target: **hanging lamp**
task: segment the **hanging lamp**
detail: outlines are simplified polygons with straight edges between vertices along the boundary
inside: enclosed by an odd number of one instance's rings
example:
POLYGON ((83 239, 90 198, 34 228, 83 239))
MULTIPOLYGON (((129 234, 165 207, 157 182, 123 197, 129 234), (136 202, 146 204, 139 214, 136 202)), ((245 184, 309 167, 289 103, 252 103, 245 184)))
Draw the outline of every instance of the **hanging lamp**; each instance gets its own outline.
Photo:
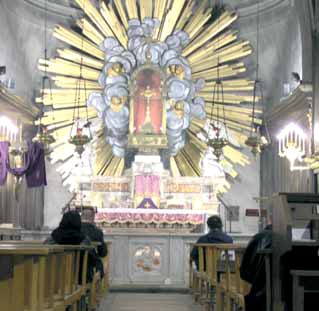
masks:
MULTIPOLYGON (((44 68, 44 74, 42 78, 42 87, 41 96, 42 106, 43 108, 44 99, 46 84, 48 84, 48 86, 50 97, 50 103, 53 110, 53 99, 52 92, 51 81, 47 73, 47 60, 48 62, 47 53, 47 0, 45 0, 45 6, 44 29, 44 61, 45 65, 44 68)), ((34 137, 33 141, 40 143, 43 147, 45 153, 47 156, 50 152, 50 145, 55 142, 55 139, 48 129, 42 122, 43 110, 41 112, 38 128, 37 135, 34 137)))
POLYGON ((259 45, 260 25, 259 14, 260 16, 259 9, 259 0, 258 0, 257 5, 257 19, 256 23, 257 27, 256 36, 256 77, 254 82, 253 95, 253 102, 252 117, 251 122, 250 133, 248 137, 244 143, 251 148, 252 154, 256 157, 261 151, 261 147, 267 143, 266 139, 263 137, 261 137, 260 130, 260 126, 255 125, 256 112, 255 112, 258 99, 257 93, 260 92, 260 100, 262 104, 263 98, 263 94, 262 85, 259 76, 259 45))
MULTIPOLYGON (((75 151, 81 156, 85 149, 84 146, 92 140, 92 136, 90 127, 90 123, 88 115, 87 98, 86 80, 83 77, 82 71, 83 67, 83 56, 81 52, 80 71, 79 77, 76 83, 75 94, 74 106, 73 113, 73 120, 71 128, 70 135, 69 143, 75 145, 75 151), (83 82, 85 110, 86 115, 85 120, 80 118, 81 98, 81 86, 83 82)), ((81 47, 82 52, 83 50, 83 38, 82 36, 81 47)))
MULTIPOLYGON (((217 159, 218 162, 223 154, 223 149, 228 143, 228 134, 225 115, 224 98, 224 89, 222 80, 220 78, 220 72, 219 67, 220 63, 219 52, 219 39, 217 45, 217 49, 218 54, 217 59, 217 79, 214 86, 213 90, 212 99, 212 107, 210 113, 210 119, 207 130, 204 134, 207 142, 207 145, 213 149, 213 153, 217 159), (213 114, 215 107, 216 109, 216 116, 215 121, 213 114), (225 129, 225 133, 221 133, 223 127, 225 129)), ((219 25, 220 14, 217 20, 217 25, 219 25)), ((222 9, 222 5, 220 5, 220 10, 222 9)))

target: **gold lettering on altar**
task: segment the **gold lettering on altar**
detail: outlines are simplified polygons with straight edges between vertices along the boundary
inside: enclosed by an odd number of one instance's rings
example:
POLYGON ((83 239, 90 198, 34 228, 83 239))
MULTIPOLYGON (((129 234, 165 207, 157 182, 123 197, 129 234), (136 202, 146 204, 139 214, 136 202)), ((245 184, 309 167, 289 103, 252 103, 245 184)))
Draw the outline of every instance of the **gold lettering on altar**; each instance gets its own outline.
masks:
POLYGON ((200 193, 201 191, 201 185, 197 184, 184 184, 172 183, 167 185, 167 192, 170 193, 200 193))
POLYGON ((129 192, 130 190, 129 183, 118 183, 112 182, 114 183, 106 182, 94 182, 92 185, 92 191, 99 192, 129 192))

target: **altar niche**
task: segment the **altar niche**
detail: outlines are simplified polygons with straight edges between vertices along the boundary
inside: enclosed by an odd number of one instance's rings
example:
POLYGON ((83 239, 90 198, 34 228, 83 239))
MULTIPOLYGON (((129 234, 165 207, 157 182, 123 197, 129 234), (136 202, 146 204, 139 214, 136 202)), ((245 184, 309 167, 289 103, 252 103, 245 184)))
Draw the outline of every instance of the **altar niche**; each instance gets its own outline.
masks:
POLYGON ((165 81, 165 74, 160 68, 150 64, 146 64, 135 71, 132 77, 132 84, 130 88, 131 99, 130 102, 130 121, 128 143, 130 147, 138 148, 142 151, 154 151, 154 149, 160 149, 167 148, 166 123, 165 92, 163 81, 165 81))

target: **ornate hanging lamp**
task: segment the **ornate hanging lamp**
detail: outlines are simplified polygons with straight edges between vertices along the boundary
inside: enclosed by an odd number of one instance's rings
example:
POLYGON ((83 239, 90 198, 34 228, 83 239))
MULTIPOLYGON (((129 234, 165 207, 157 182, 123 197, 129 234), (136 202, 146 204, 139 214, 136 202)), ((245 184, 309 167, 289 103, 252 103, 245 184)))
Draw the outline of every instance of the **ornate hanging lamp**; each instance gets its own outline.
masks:
MULTIPOLYGON (((84 146, 92 140, 92 136, 90 126, 90 122, 88 117, 87 96, 86 81, 83 77, 82 73, 83 65, 83 55, 81 54, 80 68, 80 72, 79 77, 76 84, 75 95, 74 107, 73 114, 73 122, 71 127, 69 143, 75 145, 75 151, 81 156, 85 149, 84 146), (83 82, 84 97, 84 101, 85 109, 86 116, 84 120, 80 118, 81 98, 81 90, 82 90, 81 86, 83 82)), ((83 49, 83 36, 82 38, 82 51, 83 49)))
POLYGON ((216 157, 218 162, 223 154, 223 148, 228 144, 228 140, 227 127, 225 120, 224 99, 223 84, 219 77, 219 72, 218 77, 214 87, 212 104, 211 115, 209 126, 207 133, 207 145, 213 149, 213 153, 216 157), (213 120, 213 111, 216 106, 216 118, 217 119, 213 120), (222 105, 223 113, 223 119, 220 113, 220 105, 222 105), (224 127, 226 136, 222 135, 222 131, 224 127))
POLYGON ((261 146, 266 143, 265 138, 261 137, 260 130, 260 126, 256 125, 255 121, 256 115, 256 106, 258 99, 257 93, 260 92, 260 100, 262 104, 263 98, 263 94, 262 85, 259 76, 259 37, 260 33, 259 6, 259 0, 258 0, 257 5, 257 20, 256 25, 257 23, 256 38, 256 77, 254 82, 253 95, 253 105, 250 132, 249 136, 245 142, 245 144, 251 148, 252 154, 256 157, 261 151, 261 146))
MULTIPOLYGON (((45 6, 44 29, 44 74, 42 78, 42 84, 41 99, 42 105, 43 107, 45 92, 46 84, 48 84, 48 86, 50 97, 50 101, 52 109, 53 109, 53 101, 51 81, 47 73, 47 60, 48 62, 47 53, 47 0, 45 0, 45 6)), ((37 141, 38 142, 42 145, 46 155, 50 154, 50 145, 55 142, 55 139, 46 126, 42 124, 42 119, 43 111, 41 111, 38 128, 37 134, 34 138, 33 141, 37 141)))
MULTIPOLYGON (((223 83, 220 77, 220 71, 219 67, 220 63, 219 52, 219 39, 217 42, 217 54, 218 52, 217 61, 217 79, 214 86, 213 90, 212 99, 212 107, 210 113, 210 119, 207 130, 204 134, 207 142, 207 145, 213 149, 213 152, 218 162, 223 154, 223 149, 228 143, 228 134, 225 115, 224 100, 224 92, 223 83), (216 111, 216 116, 214 116, 214 108, 216 111), (224 128, 224 133, 221 132, 224 128)), ((217 22, 219 25, 219 16, 217 22)))

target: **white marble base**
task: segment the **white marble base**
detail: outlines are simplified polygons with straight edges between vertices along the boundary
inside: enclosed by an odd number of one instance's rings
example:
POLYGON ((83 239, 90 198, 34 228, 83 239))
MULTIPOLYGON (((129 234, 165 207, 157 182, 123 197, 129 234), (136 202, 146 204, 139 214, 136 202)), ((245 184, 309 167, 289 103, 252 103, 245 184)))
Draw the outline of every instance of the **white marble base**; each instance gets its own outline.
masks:
MULTIPOLYGON (((105 232, 105 240, 112 242, 110 252, 110 280, 111 286, 138 286, 160 288, 188 288, 189 282, 189 265, 190 243, 195 243, 200 234, 193 234, 170 232, 153 232, 129 230, 116 232, 105 232)), ((50 232, 46 231, 22 231, 23 239, 44 239, 49 236, 50 232)), ((235 242, 246 243, 250 238, 250 236, 240 235, 232 235, 235 242)))

